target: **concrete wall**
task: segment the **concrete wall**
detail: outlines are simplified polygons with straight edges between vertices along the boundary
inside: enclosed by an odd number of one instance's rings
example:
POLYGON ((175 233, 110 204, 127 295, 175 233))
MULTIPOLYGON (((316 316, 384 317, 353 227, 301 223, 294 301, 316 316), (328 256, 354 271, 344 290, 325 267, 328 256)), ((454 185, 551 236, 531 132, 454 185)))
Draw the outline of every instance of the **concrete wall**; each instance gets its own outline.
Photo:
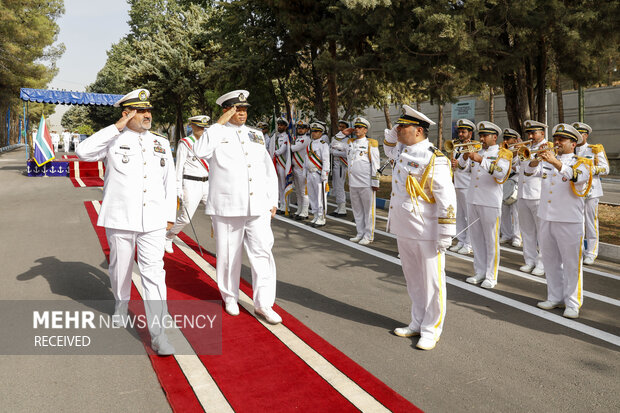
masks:
MULTIPOLYGON (((587 89, 584 96, 585 108, 585 121, 593 128, 593 132, 589 139, 589 143, 600 143, 604 145, 609 159, 612 164, 612 173, 620 175, 620 113, 620 86, 587 89)), ((371 122, 371 129, 368 136, 382 140, 383 136, 383 131, 386 126, 385 119, 383 112, 369 107, 362 115, 371 122)), ((578 121, 578 91, 568 91, 563 93, 565 122, 578 121)), ((475 116, 476 122, 489 119, 489 101, 476 96, 462 96, 457 100, 464 100, 475 99, 475 116)), ((505 110, 505 100, 503 95, 494 96, 494 123, 503 128, 509 126, 505 110)), ((555 93, 547 92, 547 123, 551 128, 558 123, 557 112, 557 97, 555 93)), ((444 116, 443 133, 444 139, 451 139, 451 121, 452 105, 447 103, 444 107, 444 116)), ((438 122, 438 106, 424 101, 421 105, 421 111, 435 121, 438 122)), ((394 106, 390 108, 392 123, 400 116, 400 107, 394 106)), ((430 139, 436 143, 438 134, 438 125, 430 128, 430 139)))

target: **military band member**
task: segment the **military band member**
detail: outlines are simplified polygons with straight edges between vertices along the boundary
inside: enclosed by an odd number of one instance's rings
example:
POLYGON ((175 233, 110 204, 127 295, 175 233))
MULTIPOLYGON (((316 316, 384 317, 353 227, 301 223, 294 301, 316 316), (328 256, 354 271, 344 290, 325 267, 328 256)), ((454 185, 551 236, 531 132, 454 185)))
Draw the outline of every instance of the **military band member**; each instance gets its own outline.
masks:
POLYGON ((205 131, 206 136, 197 142, 194 150, 197 156, 206 159, 210 168, 210 185, 206 211, 211 217, 216 241, 217 263, 216 269, 218 286, 225 304, 226 313, 235 316, 239 314, 238 301, 242 251, 244 245, 252 270, 252 277, 254 308, 256 314, 272 324, 281 323, 281 318, 272 308, 275 301, 276 285, 276 268, 272 250, 274 239, 271 227, 271 218, 275 215, 278 201, 278 191, 277 178, 272 161, 264 147, 262 132, 246 125, 249 92, 242 90, 236 90, 220 96, 215 102, 222 107, 224 112, 217 122, 205 131))
POLYGON ((193 148, 197 141, 202 138, 205 129, 208 125, 210 118, 205 115, 201 115, 188 118, 192 131, 192 135, 181 139, 177 146, 176 155, 176 174, 177 196, 180 203, 179 213, 174 226, 166 232, 166 238, 165 251, 169 253, 173 253, 172 243, 175 236, 189 223, 200 203, 206 204, 208 198, 209 186, 208 178, 209 174, 209 168, 206 161, 197 157, 194 152, 193 148))
POLYGON ((339 120, 338 125, 339 133, 332 138, 330 145, 330 150, 333 160, 332 179, 332 183, 335 195, 337 206, 335 210, 329 215, 336 216, 346 216, 346 202, 345 183, 347 175, 348 165, 347 160, 348 142, 349 137, 342 132, 350 127, 346 120, 339 120))
MULTIPOLYGON (((500 233, 500 243, 509 242, 516 247, 521 247, 522 243, 518 218, 518 213, 516 200, 513 195, 518 192, 518 165, 514 163, 508 179, 503 185, 503 190, 504 198, 502 203, 500 233), (505 198, 507 193, 510 194, 507 200, 505 198)), ((503 143, 507 145, 514 145, 520 141, 520 135, 516 130, 509 128, 505 128, 503 132, 503 143)), ((515 152, 513 150, 513 160, 515 152)))
MULTIPOLYGON (((456 228, 458 243, 454 246, 450 248, 450 251, 457 252, 461 254, 469 254, 472 252, 469 229, 467 229, 468 223, 467 202, 466 197, 469 186, 471 174, 470 162, 468 162, 463 166, 459 164, 458 159, 464 155, 457 151, 451 161, 454 178, 454 183, 457 199, 456 228)), ((476 128, 475 124, 467 119, 459 119, 456 124, 459 143, 466 143, 471 141, 476 128)))
POLYGON ((541 176, 541 201, 538 210, 540 225, 542 257, 544 262, 547 282, 547 300, 536 304, 543 309, 551 309, 565 306, 564 317, 577 319, 583 301, 582 264, 584 199, 590 188, 592 177, 591 172, 592 160, 574 155, 576 145, 582 142, 582 134, 569 124, 559 124, 553 129, 554 148, 557 152, 557 156, 551 151, 540 152, 538 158, 530 162, 526 167, 529 174, 541 176))
POLYGON ((424 350, 432 350, 441 336, 446 310, 445 250, 449 247, 456 232, 455 225, 456 193, 452 182, 450 161, 428 141, 428 128, 435 123, 423 114, 404 104, 403 113, 392 130, 386 132, 383 149, 388 157, 395 160, 392 178, 392 189, 388 221, 389 231, 396 236, 408 293, 412 302, 411 321, 408 326, 396 328, 393 333, 402 337, 421 336, 416 346, 424 350))
POLYGON ((308 218, 309 199, 306 187, 306 178, 304 168, 306 157, 306 150, 312 139, 309 135, 305 133, 305 129, 303 124, 297 128, 298 132, 291 146, 291 150, 293 177, 294 186, 297 200, 297 210, 294 218, 297 220, 303 220, 308 218))
POLYGON ((380 156, 377 141, 366 136, 371 123, 362 117, 354 119, 354 128, 345 129, 343 133, 350 135, 347 152, 349 188, 352 209, 356 225, 357 234, 349 240, 366 246, 373 241, 374 237, 375 222, 376 192, 379 188, 378 170, 380 166, 380 156))
POLYGON ((581 143, 577 145, 576 152, 577 156, 589 159, 593 162, 593 166, 592 171, 593 175, 592 186, 585 199, 585 232, 586 248, 584 252, 583 264, 592 265, 598 254, 599 238, 599 232, 598 209, 599 201, 603 194, 601 178, 609 173, 609 163, 603 145, 599 144, 592 145, 587 143, 588 137, 592 133, 592 129, 589 125, 579 122, 574 122, 573 127, 580 132, 583 139, 581 143))
POLYGON ((176 216, 176 183, 173 159, 168 141, 149 132, 152 120, 149 91, 138 88, 123 97, 113 105, 122 107, 122 117, 116 123, 97 132, 77 147, 77 154, 81 161, 104 161, 106 167, 102 203, 97 225, 105 228, 110 251, 109 271, 112 290, 116 302, 115 316, 126 316, 131 288, 134 252, 137 248, 137 260, 142 280, 146 312, 151 338, 151 347, 160 355, 173 354, 174 349, 167 339, 161 324, 162 318, 167 312, 166 303, 167 295, 163 260, 165 231, 172 226, 176 216), (151 321, 157 316, 157 323, 151 321))
POLYGON ((279 201, 277 213, 281 215, 285 214, 288 208, 288 196, 285 192, 286 188, 286 178, 291 168, 291 156, 289 135, 287 131, 288 124, 289 122, 283 118, 277 119, 277 130, 272 137, 273 152, 276 162, 276 169, 278 180, 279 201))
POLYGON ((463 166, 466 161, 471 162, 471 180, 467 196, 468 208, 468 218, 471 222, 470 233, 474 256, 474 275, 466 279, 467 283, 478 284, 482 282, 481 287, 489 289, 494 288, 497 283, 498 268, 500 259, 499 242, 499 231, 502 200, 503 196, 502 185, 508 177, 511 169, 512 154, 509 150, 498 147, 497 140, 502 131, 497 125, 487 121, 478 123, 477 128, 482 147, 482 151, 465 153, 459 163, 463 166))
POLYGON ((306 178, 308 194, 311 209, 314 216, 311 225, 317 227, 324 226, 326 222, 325 220, 327 193, 326 186, 330 169, 330 161, 329 146, 323 139, 326 132, 325 124, 314 121, 311 125, 311 142, 306 148, 306 158, 304 164, 304 174, 306 178))
MULTIPOLYGON (((544 267, 541 256, 538 217, 537 213, 540 202, 540 195, 541 181, 540 177, 531 176, 522 165, 526 165, 530 162, 530 158, 523 161, 516 159, 519 165, 518 198, 517 205, 519 221, 523 244, 523 252, 525 265, 521 266, 519 270, 539 276, 544 275, 544 267)), ((548 127, 546 124, 532 120, 528 120, 524 122, 524 130, 527 134, 527 140, 533 140, 529 147, 530 151, 534 151, 539 149, 548 142, 546 138, 546 131, 548 127)))

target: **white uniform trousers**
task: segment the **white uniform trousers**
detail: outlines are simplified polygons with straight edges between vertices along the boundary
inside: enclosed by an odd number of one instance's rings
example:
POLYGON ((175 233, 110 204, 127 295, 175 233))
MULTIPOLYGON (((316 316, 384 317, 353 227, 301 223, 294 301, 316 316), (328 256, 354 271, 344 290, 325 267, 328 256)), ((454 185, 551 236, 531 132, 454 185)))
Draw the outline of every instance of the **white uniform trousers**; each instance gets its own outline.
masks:
POLYGON ((548 221, 540 219, 541 246, 547 282, 547 300, 554 302, 562 302, 568 307, 579 309, 583 301, 582 278, 582 259, 583 235, 584 231, 582 223, 571 223, 548 221))
POLYGON ((466 195, 469 188, 456 188, 457 205, 456 226, 456 233, 460 235, 457 236, 458 241, 463 243, 464 245, 471 246, 470 235, 470 229, 466 229, 469 221, 468 219, 467 204, 466 195))
POLYGON ((586 247, 584 254, 585 257, 589 257, 594 259, 598 256, 599 238, 598 208, 600 197, 585 198, 585 233, 586 247))
POLYGON ((311 211, 315 217, 319 216, 323 216, 326 211, 326 200, 325 183, 321 181, 321 172, 308 172, 307 179, 307 184, 308 194, 310 206, 311 211))
POLYGON ((534 266, 543 269, 544 265, 541 258, 540 245, 539 219, 537 215, 540 200, 534 200, 519 198, 517 204, 519 223, 523 244, 523 251, 525 264, 534 266))
POLYGON ((209 188, 209 181, 204 182, 185 179, 183 181, 183 201, 179 208, 180 210, 174 225, 166 234, 166 238, 173 239, 189 223, 201 201, 206 205, 209 188))
POLYGON ((474 256, 474 267, 475 275, 485 275, 485 278, 495 284, 497 280, 498 269, 500 260, 499 237, 500 217, 500 208, 468 204, 468 215, 471 222, 477 221, 470 228, 470 235, 474 256))
POLYGON ((374 237, 375 223, 375 210, 376 206, 375 193, 371 187, 352 187, 350 190, 350 194, 351 204, 356 225, 357 236, 373 242, 374 237))
POLYGON ((150 334, 153 338, 163 333, 160 325, 164 315, 167 314, 167 293, 165 281, 165 273, 163 260, 164 250, 164 240, 165 228, 148 232, 138 232, 106 228, 106 235, 110 250, 110 256, 109 271, 112 291, 116 302, 117 309, 121 306, 126 306, 130 299, 134 253, 137 247, 137 261, 144 293, 143 297, 150 334), (153 317, 158 317, 160 323, 152 323, 153 317))
POLYGON ((286 175, 285 170, 280 164, 276 164, 276 169, 278 181, 279 203, 278 209, 282 211, 286 210, 286 205, 288 204, 285 193, 286 183, 286 175))
POLYGON ((441 334, 445 317, 446 307, 445 255, 437 251, 436 240, 418 240, 402 237, 397 237, 397 243, 408 292, 412 303, 410 328, 415 331, 419 331, 421 336, 438 340, 441 334))
POLYGON ((297 201, 297 214, 298 214, 309 206, 309 198, 306 192, 306 178, 303 173, 303 169, 299 168, 293 168, 293 173, 294 185, 297 201))
POLYGON ((345 182, 347 174, 347 167, 340 162, 334 162, 334 168, 332 172, 332 183, 337 205, 346 203, 345 182))
POLYGON ((212 216, 213 225, 216 242, 217 263, 216 267, 217 283, 224 302, 233 299, 238 302, 240 276, 242 261, 242 247, 244 247, 251 265, 252 275, 253 298, 255 307, 272 307, 275 301, 276 283, 276 268, 272 250, 274 239, 271 227, 271 221, 270 212, 260 216, 248 216, 234 217, 212 216))
POLYGON ((502 203, 501 217, 501 221, 500 230, 501 236, 509 239, 513 241, 517 240, 521 240, 521 236, 518 215, 518 210, 517 201, 509 205, 502 203))

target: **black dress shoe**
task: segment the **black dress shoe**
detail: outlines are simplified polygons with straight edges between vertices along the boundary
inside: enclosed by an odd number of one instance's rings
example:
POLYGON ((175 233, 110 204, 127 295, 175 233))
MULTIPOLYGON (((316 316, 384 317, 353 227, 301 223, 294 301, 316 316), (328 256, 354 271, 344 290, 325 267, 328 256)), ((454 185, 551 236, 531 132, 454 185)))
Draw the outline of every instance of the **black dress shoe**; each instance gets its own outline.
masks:
POLYGON ((332 215, 339 217, 346 217, 347 215, 346 213, 342 214, 343 213, 335 213, 332 215))

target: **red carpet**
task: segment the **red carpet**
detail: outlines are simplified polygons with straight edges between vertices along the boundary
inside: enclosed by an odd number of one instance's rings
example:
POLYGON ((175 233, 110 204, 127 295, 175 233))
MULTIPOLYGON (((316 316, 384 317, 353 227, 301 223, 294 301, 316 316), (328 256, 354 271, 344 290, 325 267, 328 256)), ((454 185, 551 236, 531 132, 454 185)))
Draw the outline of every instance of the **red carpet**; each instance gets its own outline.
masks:
MULTIPOLYGON (((292 410, 307 411, 360 411, 356 407, 273 334, 242 307, 241 314, 235 318, 224 314, 222 333, 222 356, 198 356, 234 410, 242 412, 252 411, 287 412, 292 410)), ((285 326, 364 390, 388 409, 394 411, 419 411, 416 407, 384 384, 281 308, 274 306, 275 310, 282 316, 285 326)), ((206 274, 186 255, 175 246, 175 254, 166 254, 164 259, 167 274, 168 300, 221 300, 220 294, 214 281, 206 274)), ((201 406, 175 358, 151 356, 151 361, 171 405, 174 411, 203 411, 201 406)), ((85 202, 87 210, 106 256, 109 252, 104 229, 96 226, 97 213, 90 202, 85 202)), ((198 245, 183 233, 179 237, 199 255, 198 245)), ((243 280, 241 289, 251 297, 251 286, 243 280)), ((204 259, 215 267, 215 257, 205 252, 204 259)), ((132 299, 140 299, 137 291, 132 287, 132 299)))
POLYGON ((86 187, 103 186, 104 181, 105 167, 104 163, 100 161, 98 162, 90 162, 74 161, 70 163, 70 170, 69 176, 72 182, 75 187, 86 187))
POLYGON ((64 155, 63 154, 62 159, 78 159, 78 156, 76 155, 64 155))

